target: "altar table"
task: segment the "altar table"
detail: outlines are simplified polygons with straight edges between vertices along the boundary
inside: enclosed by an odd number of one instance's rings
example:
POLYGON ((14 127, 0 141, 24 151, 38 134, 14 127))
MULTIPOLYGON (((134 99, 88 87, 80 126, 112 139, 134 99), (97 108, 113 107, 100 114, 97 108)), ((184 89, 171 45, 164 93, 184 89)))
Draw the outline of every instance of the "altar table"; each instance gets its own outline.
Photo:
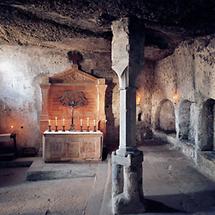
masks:
POLYGON ((60 131, 57 132, 53 131, 50 132, 46 130, 43 134, 43 160, 46 162, 62 161, 66 161, 95 160, 102 160, 103 137, 103 133, 100 131, 93 132, 93 131, 88 132, 86 131, 81 132, 79 131, 64 131, 66 132, 60 131))

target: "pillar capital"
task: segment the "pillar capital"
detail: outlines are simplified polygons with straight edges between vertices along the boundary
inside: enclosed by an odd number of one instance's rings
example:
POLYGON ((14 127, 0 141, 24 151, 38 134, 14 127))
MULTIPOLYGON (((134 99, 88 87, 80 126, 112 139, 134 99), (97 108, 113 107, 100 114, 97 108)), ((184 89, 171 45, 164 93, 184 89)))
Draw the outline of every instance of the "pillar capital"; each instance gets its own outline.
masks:
POLYGON ((117 74, 119 78, 120 87, 125 88, 131 85, 135 86, 137 76, 140 70, 143 66, 144 58, 144 26, 143 21, 133 17, 129 17, 125 18, 122 18, 112 23, 112 30, 113 34, 112 45, 112 68, 117 74))

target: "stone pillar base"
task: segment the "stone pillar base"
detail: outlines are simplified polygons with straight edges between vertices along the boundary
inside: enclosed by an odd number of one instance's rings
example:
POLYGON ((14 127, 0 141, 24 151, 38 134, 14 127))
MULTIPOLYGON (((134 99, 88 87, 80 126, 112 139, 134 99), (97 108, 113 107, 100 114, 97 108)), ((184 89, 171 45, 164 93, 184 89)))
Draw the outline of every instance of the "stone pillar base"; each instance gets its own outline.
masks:
POLYGON ((143 193, 142 184, 142 169, 143 153, 136 149, 132 150, 130 148, 124 156, 116 152, 112 152, 112 210, 113 214, 141 213, 145 212, 145 208, 143 202, 144 197, 143 193))

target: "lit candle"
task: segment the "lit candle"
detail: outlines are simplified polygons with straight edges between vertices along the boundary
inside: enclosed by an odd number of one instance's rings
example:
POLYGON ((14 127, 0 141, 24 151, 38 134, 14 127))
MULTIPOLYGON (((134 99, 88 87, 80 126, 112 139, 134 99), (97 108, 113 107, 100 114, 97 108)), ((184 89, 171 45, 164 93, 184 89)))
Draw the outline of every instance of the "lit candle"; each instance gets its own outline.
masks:
POLYGON ((93 120, 94 126, 96 126, 96 120, 95 119, 93 120))
POLYGON ((55 118, 55 126, 57 126, 58 125, 57 118, 56 116, 55 118))
POLYGON ((62 121, 62 125, 65 126, 65 119, 63 117, 62 121))
POLYGON ((15 127, 12 125, 9 127, 12 129, 15 127))
POLYGON ((83 126, 83 119, 80 119, 80 126, 83 126))
POLYGON ((48 121, 48 125, 51 126, 51 120, 49 119, 48 121))
POLYGON ((140 96, 137 96, 136 99, 136 105, 140 105, 140 100, 141 100, 140 96))
POLYGON ((89 126, 89 117, 87 117, 87 126, 89 126))

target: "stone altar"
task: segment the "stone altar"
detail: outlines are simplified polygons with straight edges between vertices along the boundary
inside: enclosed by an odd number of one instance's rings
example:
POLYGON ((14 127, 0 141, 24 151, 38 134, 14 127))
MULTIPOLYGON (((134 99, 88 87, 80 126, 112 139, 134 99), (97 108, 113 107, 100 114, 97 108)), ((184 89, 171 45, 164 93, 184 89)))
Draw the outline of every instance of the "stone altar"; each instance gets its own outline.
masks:
POLYGON ((66 161, 92 160, 102 160, 103 137, 103 133, 100 131, 93 132, 93 131, 88 132, 82 131, 84 132, 76 131, 68 131, 62 132, 64 131, 53 132, 45 131, 43 135, 43 159, 45 162, 66 161))

